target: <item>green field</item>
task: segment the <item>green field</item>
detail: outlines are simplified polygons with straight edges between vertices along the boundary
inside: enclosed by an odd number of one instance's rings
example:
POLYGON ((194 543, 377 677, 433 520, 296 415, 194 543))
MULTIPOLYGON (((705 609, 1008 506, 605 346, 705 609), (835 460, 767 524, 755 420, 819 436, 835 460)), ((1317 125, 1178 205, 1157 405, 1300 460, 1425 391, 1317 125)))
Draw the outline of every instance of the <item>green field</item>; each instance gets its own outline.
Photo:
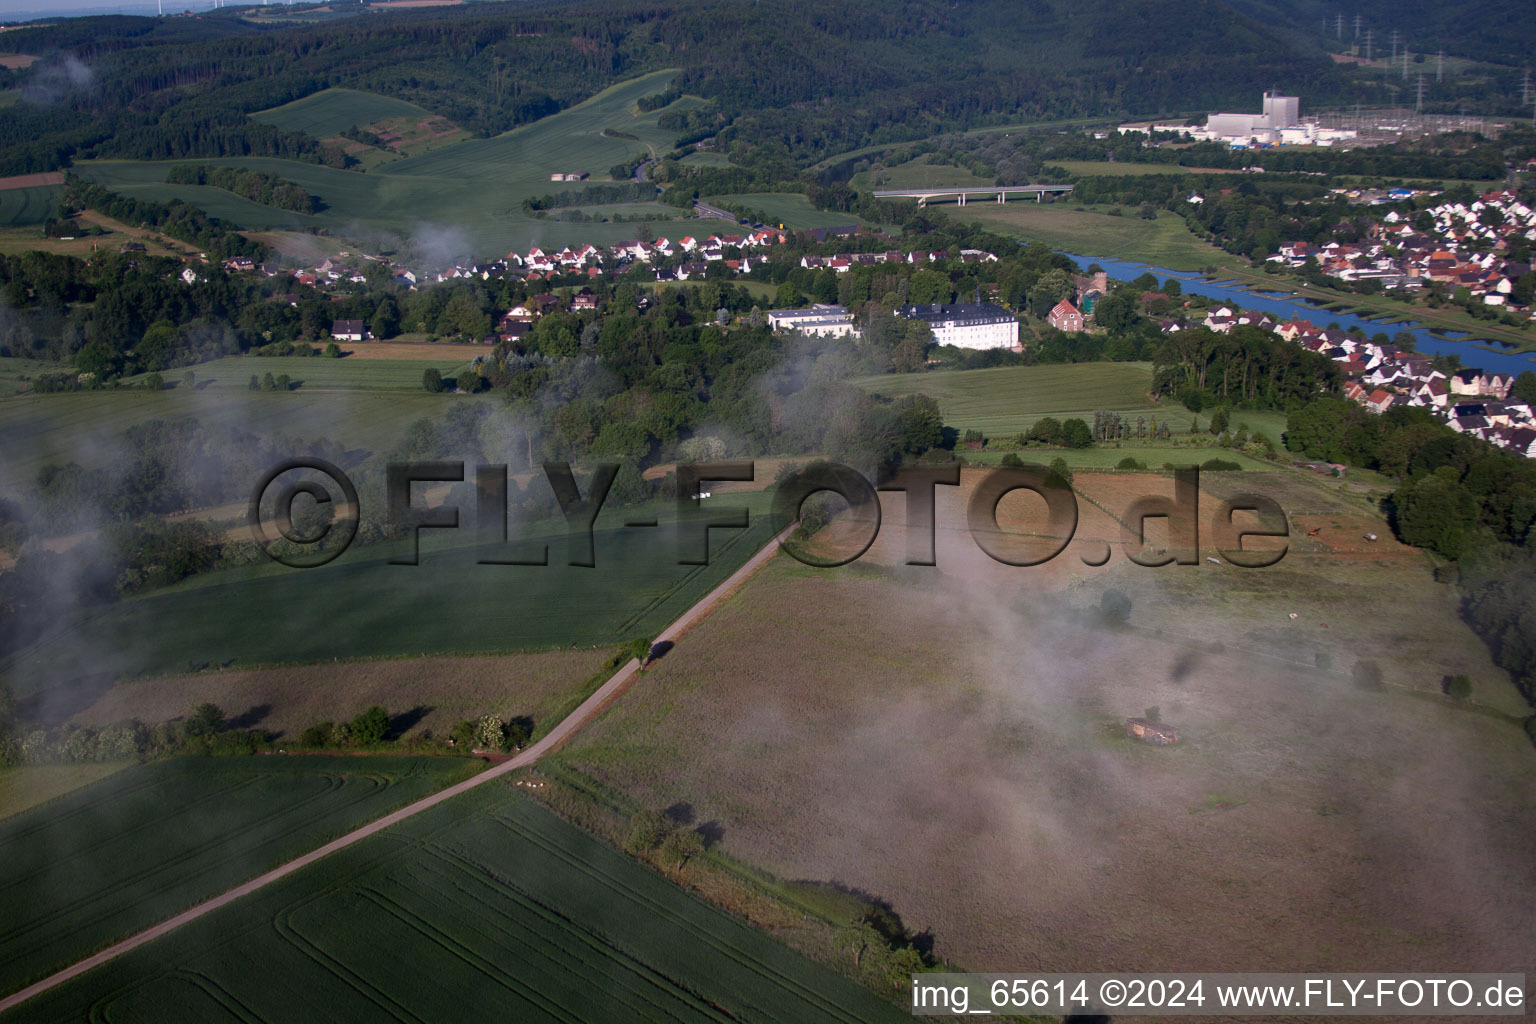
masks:
POLYGON ((0 396, 12 395, 31 387, 30 381, 41 375, 65 372, 70 372, 73 368, 64 364, 16 357, 0 357, 0 396))
POLYGON ((870 391, 890 397, 921 393, 933 397, 938 403, 946 425, 960 430, 979 429, 990 436, 1022 432, 1042 416, 1090 413, 1095 409, 1116 410, 1141 409, 1150 405, 1151 369, 1150 363, 1093 363, 891 375, 863 379, 855 382, 870 391))
POLYGON ((1175 270, 1197 270, 1213 264, 1226 265, 1233 257, 1191 235, 1183 219, 1161 210, 1156 220, 1145 220, 1135 215, 1134 208, 1117 217, 1093 210, 1077 210, 1067 200, 1050 203, 1019 202, 970 204, 962 210, 951 203, 941 208, 965 222, 978 222, 984 227, 1028 241, 1040 241, 1054 248, 1090 257, 1110 257, 1143 262, 1175 270))
MULTIPOLYGON (((661 520, 659 528, 643 529, 624 526, 640 509, 604 509, 594 536, 595 569, 569 566, 562 522, 547 520, 535 524, 549 548, 548 566, 480 564, 480 559, 530 556, 474 547, 474 501, 461 513, 461 531, 423 531, 419 565, 389 564, 410 555, 409 541, 357 546, 322 569, 294 569, 268 562, 195 576, 177 585, 117 602, 78 622, 66 622, 14 656, 5 664, 20 695, 85 683, 105 672, 123 675, 176 673, 199 667, 246 668, 264 664, 316 662, 335 659, 494 652, 606 645, 659 632, 763 545, 771 535, 765 491, 714 501, 712 505, 753 508, 750 528, 711 531, 709 566, 678 565, 670 501, 643 510, 661 520)), ((382 473, 375 472, 357 483, 364 510, 383 508, 382 473)), ((525 531, 513 527, 513 546, 525 531)))
MULTIPOLYGON (((356 358, 231 356, 191 367, 196 376, 196 390, 249 389, 249 378, 255 374, 259 379, 269 372, 275 377, 286 373, 298 390, 389 390, 422 391, 424 370, 435 368, 445 377, 454 377, 470 365, 456 354, 441 360, 376 359, 356 358)), ((182 371, 168 371, 161 376, 179 389, 185 387, 180 382, 182 371)), ((127 381, 133 383, 143 378, 135 377, 127 381)))
POLYGON ((564 1021, 684 1022, 899 1021, 908 1015, 515 794, 504 784, 494 783, 445 803, 25 1004, 6 1020, 128 1022, 318 1020, 340 1023, 381 1020, 458 1021, 480 1016, 521 1022, 564 1021))
MULTIPOLYGON (((565 188, 548 177, 555 171, 587 171, 600 180, 613 165, 671 146, 673 135, 656 126, 662 111, 638 114, 635 101, 664 90, 677 74, 675 70, 654 72, 607 89, 576 106, 494 138, 465 140, 386 164, 366 173, 274 158, 220 159, 206 163, 245 167, 290 179, 322 200, 326 208, 316 215, 300 215, 257 205, 216 188, 165 184, 169 161, 82 161, 74 170, 83 177, 139 198, 164 201, 177 195, 247 228, 305 230, 321 227, 336 235, 378 237, 397 248, 428 224, 433 228, 435 252, 465 258, 537 244, 612 243, 634 235, 632 225, 566 223, 533 219, 522 210, 522 200, 565 188), (603 135, 608 129, 634 138, 603 135)), ((348 108, 348 103, 321 99, 298 113, 320 119, 348 108)), ((688 233, 677 221, 654 224, 658 234, 688 233)), ((686 96, 665 110, 683 109, 699 102, 686 96)))
POLYGON ((804 230, 812 228, 846 226, 867 223, 851 213, 821 210, 814 207, 805 195, 797 193, 749 193, 708 197, 703 200, 712 205, 742 206, 748 209, 765 213, 773 226, 782 223, 787 230, 804 230))
MULTIPOLYGON (((1168 423, 1175 433, 1186 433, 1196 417, 1181 405, 1154 406, 1147 395, 1152 383, 1151 364, 1101 362, 907 374, 895 374, 861 379, 855 383, 869 391, 892 398, 921 393, 937 400, 946 426, 959 430, 978 429, 989 437, 1019 434, 1045 416, 1064 418, 1073 414, 1091 422, 1094 410, 1109 410, 1168 423)), ((1241 422, 1279 442, 1287 421, 1283 413, 1237 410, 1229 414, 1234 430, 1241 422)), ((1137 451, 1123 452, 1108 462, 1082 461, 1074 465, 1112 465, 1127 453, 1143 458, 1137 451)), ((1197 417, 1204 425, 1210 423, 1208 413, 1197 417)))
POLYGON ((683 166, 714 167, 729 167, 734 166, 730 160, 725 154, 711 150, 698 150, 679 161, 683 166))
MULTIPOLYGON (((630 218, 632 224, 636 223, 633 218, 644 218, 649 222, 676 221, 682 212, 677 208, 655 203, 623 203, 575 207, 580 212, 589 216, 607 218, 625 217, 630 218)), ((558 210, 553 216, 558 217, 558 210)))
POLYGON ((282 130, 304 133, 318 139, 333 137, 352 127, 364 127, 389 118, 410 118, 422 120, 436 115, 412 103, 378 94, 343 88, 329 88, 281 106, 250 114, 252 118, 271 124, 282 130))
POLYGON ((131 762, 111 761, 24 765, 0 769, 0 820, 42 804, 120 771, 129 766, 131 762))
POLYGON ((44 185, 0 191, 0 227, 28 226, 41 224, 55 214, 59 198, 64 190, 62 185, 44 185))
MULTIPOLYGON (((0 461, 0 494, 11 493, 30 484, 41 464, 74 461, 87 468, 103 467, 122 457, 120 445, 112 441, 131 426, 158 419, 192 416, 208 426, 230 426, 259 436, 328 441, 363 452, 389 451, 416 418, 442 416, 453 402, 479 400, 469 396, 433 395, 421 390, 419 371, 416 390, 389 392, 358 391, 330 392, 300 390, 287 393, 251 392, 237 386, 252 372, 247 370, 237 378, 236 394, 226 390, 173 388, 159 392, 133 390, 0 397, 0 435, 6 438, 6 457, 0 461)), ((322 359, 293 359, 274 362, 319 363, 322 359)))
POLYGON ((474 773, 483 762, 452 758, 270 757, 178 758, 125 770, 0 823, 0 992, 8 993, 91 952, 312 849, 350 829, 474 773))

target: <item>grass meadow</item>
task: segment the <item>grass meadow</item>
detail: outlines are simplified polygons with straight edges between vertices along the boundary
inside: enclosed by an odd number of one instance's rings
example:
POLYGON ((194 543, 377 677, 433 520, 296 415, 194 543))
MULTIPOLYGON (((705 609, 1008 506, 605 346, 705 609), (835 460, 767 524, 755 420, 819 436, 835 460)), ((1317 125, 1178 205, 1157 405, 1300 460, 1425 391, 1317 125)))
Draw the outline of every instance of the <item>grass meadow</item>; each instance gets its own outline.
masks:
MULTIPOLYGON (((1091 424, 1094 410, 1118 411, 1134 420, 1137 416, 1168 423, 1175 435, 1188 433, 1195 419, 1208 426, 1210 413, 1192 414, 1181 405, 1153 406, 1148 394, 1152 383, 1151 364, 1097 362, 878 376, 857 380, 858 385, 874 393, 893 398, 922 393, 937 400, 946 426, 962 431, 976 428, 989 437, 1020 434, 1046 415, 1062 419, 1076 415, 1091 424)), ((1235 410, 1229 414, 1234 431, 1241 423, 1279 443, 1285 428, 1285 415, 1279 412, 1235 410)))
POLYGON ((331 138, 352 127, 363 128, 387 119, 406 118, 419 121, 434 117, 432 113, 412 103, 383 95, 345 88, 329 88, 283 105, 251 114, 251 118, 273 125, 281 130, 303 133, 318 139, 331 138))
POLYGON ((10 767, 0 771, 0 820, 45 803, 129 767, 132 762, 114 761, 28 765, 10 767))
POLYGON ((967 222, 978 222, 988 229, 1015 236, 1027 242, 1040 241, 1050 246, 1089 257, 1110 257, 1143 262, 1175 270, 1198 270, 1210 265, 1223 266, 1232 259, 1229 255, 1191 235, 1182 219, 1160 210, 1156 220, 1145 220, 1135 215, 1134 208, 1118 218, 1098 209, 1077 209, 1066 200, 1047 203, 1024 201, 1004 203, 976 203, 946 211, 967 222))
MULTIPOLYGON (((754 510, 748 529, 711 531, 709 566, 680 565, 667 503, 648 508, 604 511, 593 536, 595 569, 569 566, 562 523, 538 523, 542 535, 520 542, 516 526, 507 549, 483 549, 473 545, 472 499, 462 517, 463 531, 423 531, 419 565, 390 564, 411 554, 409 541, 358 546, 323 568, 300 570, 268 562, 196 576, 174 586, 118 602, 41 637, 6 662, 19 694, 47 691, 51 699, 91 692, 105 675, 174 674, 213 668, 244 670, 268 665, 437 654, 493 653, 612 645, 639 636, 654 636, 762 546, 771 535, 766 492, 731 494, 728 505, 754 510), (547 546, 548 565, 481 564, 482 559, 538 558, 547 546), (637 514, 655 515, 663 524, 650 530, 622 525, 637 514)), ((382 489, 359 482, 363 506, 382 501, 382 489)))
POLYGON ((484 762, 452 758, 263 757, 178 758, 130 768, 0 822, 0 991, 9 993, 100 948, 311 849, 352 828, 474 773, 484 762))
MULTIPOLYGON (((685 804, 721 831, 720 852, 782 878, 831 881, 888 902, 909 929, 931 933, 935 952, 967 970, 1016 970, 1022 948, 1036 971, 1077 971, 1117 962, 1145 970, 1263 970, 1280 961, 1309 970, 1430 970, 1438 962, 1528 962, 1535 951, 1536 872, 1527 840, 1536 824, 1529 741, 1519 725, 1524 702, 1455 613, 1456 599, 1418 552, 1392 543, 1383 523, 1344 492, 1294 471, 1203 475, 1202 515, 1228 487, 1277 495, 1293 520, 1289 554, 1267 570, 1208 564, 1214 541, 1204 539, 1197 564, 1152 569, 1130 564, 1119 550, 1117 514, 1138 495, 1172 492, 1166 479, 1078 474, 1081 538, 1044 566, 1007 567, 982 555, 965 528, 965 503, 978 473, 937 496, 937 567, 905 566, 904 500, 882 495, 885 515, 876 545, 855 564, 822 571, 777 558, 647 672, 647 683, 572 740, 559 762, 645 807, 685 804), (1162 749, 1126 739, 1122 720, 1151 713, 1180 730, 1181 743, 1162 749), (1474 703, 1460 706, 1440 696, 1442 676, 1457 671, 1475 679, 1474 703), (1132 599, 1128 623, 1112 627, 1096 611, 1109 588, 1132 599), (1349 679, 1357 658, 1379 663, 1386 685, 1365 691, 1349 679), (1111 562, 1098 570, 1084 563, 1101 538, 1113 541, 1111 562)), ((1009 497, 998 510, 1007 531, 1028 531, 1032 505, 1009 497)))
MULTIPOLYGON (((445 377, 454 377, 468 369, 469 360, 459 346, 446 347, 442 358, 428 359, 365 358, 355 354, 340 358, 310 357, 269 357, 246 355, 221 358, 191 367, 196 376, 195 389, 213 391, 232 389, 249 390, 249 379, 253 374, 260 380, 269 372, 275 377, 287 374, 295 391, 375 390, 394 391, 423 391, 423 371, 436 368, 445 377)), ((179 371, 170 371, 161 375, 176 388, 184 388, 179 371)), ((143 380, 136 376, 125 381, 130 384, 143 380)), ((480 355, 488 351, 481 346, 480 355)))
MULTIPOLYGON (((251 168, 293 180, 327 204, 319 214, 301 215, 254 204, 217 188, 165 184, 169 161, 81 161, 76 173, 133 196, 161 201, 178 196, 252 230, 304 231, 320 227, 337 234, 399 244, 414 236, 429 240, 432 256, 468 257, 534 245, 559 245, 585 241, 603 245, 635 235, 635 225, 562 223, 531 218, 522 210, 522 200, 570 187, 548 180, 551 172, 586 171, 601 180, 613 165, 670 145, 672 137, 655 125, 662 111, 638 113, 635 101, 663 91, 676 75, 676 70, 654 72, 614 86, 566 110, 491 139, 469 139, 391 162, 364 173, 274 158, 224 159, 205 162, 251 168)), ((310 108, 266 115, 314 117, 321 128, 332 126, 349 103, 317 100, 310 108)), ((689 233, 683 222, 659 221, 652 228, 659 234, 689 233)), ((698 101, 685 97, 666 110, 692 105, 698 101)))
POLYGON ((89 1011, 116 1022, 186 1020, 206 1022, 291 1019, 373 1022, 383 1013, 414 1020, 462 1019, 468 1006, 489 1007, 508 1019, 680 1022, 828 1020, 846 1024, 899 1021, 908 1015, 535 805, 504 783, 494 783, 445 803, 26 1004, 6 1020, 78 1020, 89 1011), (254 961, 265 965, 259 976, 245 968, 254 961))
MULTIPOLYGON (((191 416, 208 425, 230 426, 259 436, 329 441, 364 455, 393 449, 416 418, 443 416, 451 403, 481 400, 470 396, 429 394, 420 389, 420 371, 416 372, 416 390, 374 391, 251 392, 245 388, 251 369, 231 378, 230 389, 172 387, 156 393, 136 389, 55 394, 26 394, 0 399, 0 432, 7 440, 7 456, 0 463, 0 494, 29 487, 41 465, 74 461, 87 468, 105 467, 121 456, 121 434, 130 427, 153 420, 191 416)), ((276 359, 277 364, 348 363, 352 360, 276 359)), ((300 378, 303 370, 285 369, 292 377, 300 378)))
POLYGON ((885 172, 886 180, 876 185, 871 172, 865 171, 855 174, 848 184, 857 189, 909 189, 939 187, 963 187, 992 185, 996 183, 994 179, 983 178, 966 169, 947 164, 932 164, 923 158, 887 167, 885 172))
POLYGON ((63 186, 49 185, 0 190, 0 228, 39 225, 55 214, 59 198, 63 192, 63 186))

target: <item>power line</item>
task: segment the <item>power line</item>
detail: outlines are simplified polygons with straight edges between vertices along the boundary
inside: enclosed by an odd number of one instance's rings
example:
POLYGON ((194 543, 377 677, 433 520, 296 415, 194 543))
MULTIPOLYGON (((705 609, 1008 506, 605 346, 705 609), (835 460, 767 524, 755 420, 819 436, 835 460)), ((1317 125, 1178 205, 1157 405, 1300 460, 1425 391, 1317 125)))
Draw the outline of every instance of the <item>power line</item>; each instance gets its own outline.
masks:
POLYGON ((1368 29, 1366 35, 1366 61, 1370 62, 1372 58, 1373 36, 1374 29, 1368 29))

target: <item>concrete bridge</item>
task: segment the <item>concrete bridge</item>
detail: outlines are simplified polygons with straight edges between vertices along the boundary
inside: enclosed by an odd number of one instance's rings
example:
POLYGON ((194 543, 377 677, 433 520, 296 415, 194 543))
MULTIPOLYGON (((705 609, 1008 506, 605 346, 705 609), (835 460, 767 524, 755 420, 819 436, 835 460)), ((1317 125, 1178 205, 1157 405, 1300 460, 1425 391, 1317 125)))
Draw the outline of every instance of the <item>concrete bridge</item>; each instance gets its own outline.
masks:
POLYGON ((925 207, 929 201, 957 197, 958 205, 965 206, 968 197, 981 196, 989 198, 995 196, 997 204, 1005 203, 1007 194, 1033 195, 1039 203, 1044 193, 1059 194, 1071 193, 1073 185, 1018 185, 1013 186, 958 187, 950 188, 937 187, 933 188, 874 190, 873 195, 877 198, 917 198, 919 207, 925 207))

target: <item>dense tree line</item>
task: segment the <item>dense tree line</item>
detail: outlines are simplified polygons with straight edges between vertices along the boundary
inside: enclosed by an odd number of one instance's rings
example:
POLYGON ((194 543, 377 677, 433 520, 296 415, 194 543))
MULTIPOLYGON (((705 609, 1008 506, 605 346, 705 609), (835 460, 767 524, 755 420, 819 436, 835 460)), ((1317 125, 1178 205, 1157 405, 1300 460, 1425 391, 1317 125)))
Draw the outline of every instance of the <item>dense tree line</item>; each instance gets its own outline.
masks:
POLYGON ((572 189, 525 200, 523 204, 524 209, 530 212, 569 207, 636 202, 650 202, 656 198, 656 186, 648 182, 623 181, 610 184, 602 183, 576 189, 572 189))
POLYGON ((236 168, 204 165, 175 165, 167 173, 166 182, 176 184, 208 185, 226 190, 259 204, 302 214, 312 214, 321 210, 321 203, 317 197, 306 192, 302 186, 276 175, 236 168))
POLYGON ((1237 404, 1256 409, 1282 409, 1340 391, 1344 378, 1336 362, 1321 354, 1307 351, 1263 329, 1250 325, 1239 325, 1224 335, 1199 326, 1169 333, 1154 355, 1154 385, 1160 392, 1178 398, 1197 411, 1204 405, 1237 404))

